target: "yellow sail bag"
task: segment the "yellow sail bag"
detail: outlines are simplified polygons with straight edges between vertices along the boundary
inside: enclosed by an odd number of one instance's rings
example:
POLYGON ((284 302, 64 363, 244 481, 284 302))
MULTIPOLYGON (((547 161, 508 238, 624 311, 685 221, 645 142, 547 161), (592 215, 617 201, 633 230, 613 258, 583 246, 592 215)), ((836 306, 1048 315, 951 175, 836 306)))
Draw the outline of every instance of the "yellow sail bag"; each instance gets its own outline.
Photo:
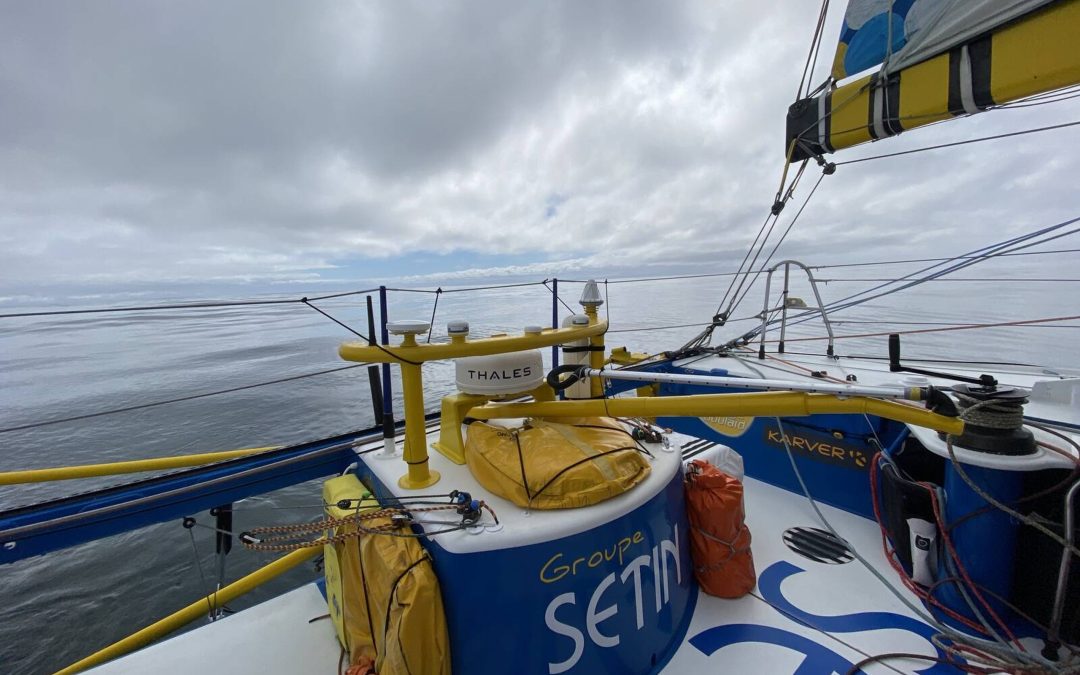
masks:
MULTIPOLYGON (((439 584, 429 556, 416 538, 385 533, 362 533, 326 546, 327 597, 338 634, 349 655, 349 665, 372 664, 379 675, 450 675, 449 638, 439 584)), ((366 491, 355 477, 348 476, 326 482, 340 481, 323 489, 328 513, 339 518, 344 516, 335 505, 343 499, 357 499, 366 491)), ((378 529, 391 523, 389 517, 363 520, 364 529, 378 529)), ((337 529, 338 534, 356 532, 357 524, 346 524, 337 529)), ((353 513, 372 510, 364 500, 362 509, 352 508, 353 513)), ((406 535, 411 530, 405 529, 399 532, 406 535)))
POLYGON ((533 418, 520 427, 507 428, 476 421, 469 426, 465 454, 466 462, 475 478, 485 489, 522 507, 542 509, 574 508, 595 504, 625 492, 645 479, 651 468, 642 455, 638 444, 618 422, 609 418, 560 418, 556 421, 533 418))

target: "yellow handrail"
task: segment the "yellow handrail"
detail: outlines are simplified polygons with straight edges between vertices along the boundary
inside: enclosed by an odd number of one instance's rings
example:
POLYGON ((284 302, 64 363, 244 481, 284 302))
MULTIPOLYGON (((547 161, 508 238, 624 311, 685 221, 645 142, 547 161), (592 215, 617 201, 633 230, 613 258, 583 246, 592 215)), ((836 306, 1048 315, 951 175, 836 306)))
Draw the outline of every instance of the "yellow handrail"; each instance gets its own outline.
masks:
POLYGON ((794 392, 757 392, 742 394, 716 394, 673 396, 492 404, 472 408, 466 415, 475 419, 580 416, 658 417, 663 416, 737 416, 793 417, 827 413, 862 413, 920 426, 955 435, 962 434, 963 422, 957 418, 942 416, 924 409, 898 403, 863 397, 839 398, 831 395, 794 392))
MULTIPOLYGON (((425 408, 421 365, 427 361, 491 355, 528 350, 568 343, 587 338, 594 348, 603 346, 602 334, 608 329, 607 321, 600 321, 594 308, 586 311, 590 321, 584 326, 545 329, 540 332, 520 335, 504 335, 472 340, 459 336, 452 337, 450 343, 430 344, 418 344, 414 334, 405 334, 401 344, 386 347, 358 342, 346 342, 339 347, 339 355, 346 360, 371 363, 375 362, 398 363, 401 371, 404 400, 405 434, 403 457, 407 465, 407 473, 397 481, 402 488, 413 490, 424 488, 437 483, 440 477, 438 472, 429 468, 424 417, 425 408)), ((603 354, 593 351, 590 358, 591 367, 600 368, 603 364, 603 354)), ((594 395, 599 395, 599 380, 595 379, 592 384, 594 395)))
POLYGON ((178 611, 95 653, 59 671, 56 675, 65 675, 80 672, 138 649, 198 618, 207 614, 209 603, 219 606, 228 602, 323 552, 323 546, 314 546, 290 553, 178 611))
POLYGON ((169 457, 134 460, 110 463, 6 472, 0 473, 0 485, 10 485, 75 479, 181 468, 201 465, 250 455, 277 449, 282 446, 265 446, 243 449, 169 457))
POLYGON ((343 360, 368 363, 400 363, 404 362, 421 363, 428 361, 454 359, 475 356, 481 356, 528 350, 563 344, 600 335, 608 331, 607 321, 597 321, 586 326, 551 329, 543 329, 539 334, 503 335, 470 340, 452 341, 448 343, 421 344, 407 338, 400 345, 388 345, 384 348, 357 341, 343 343, 339 348, 339 355, 343 360))

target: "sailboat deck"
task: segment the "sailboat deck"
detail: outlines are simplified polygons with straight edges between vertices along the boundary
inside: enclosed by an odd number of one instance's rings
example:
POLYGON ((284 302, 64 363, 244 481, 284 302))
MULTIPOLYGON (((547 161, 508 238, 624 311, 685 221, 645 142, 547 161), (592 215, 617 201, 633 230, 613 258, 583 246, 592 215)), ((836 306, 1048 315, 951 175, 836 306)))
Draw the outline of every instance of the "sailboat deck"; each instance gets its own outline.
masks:
MULTIPOLYGON (((936 653, 927 636, 931 628, 912 618, 911 612, 858 562, 828 546, 824 552, 803 546, 816 560, 796 552, 785 543, 785 532, 795 528, 822 528, 806 498, 748 477, 745 481, 746 515, 753 537, 752 548, 759 582, 753 593, 736 600, 719 599, 698 592, 695 613, 682 645, 667 664, 656 664, 666 673, 697 673, 722 668, 727 672, 797 672, 842 672, 868 655, 901 651, 932 655, 936 653)), ((322 595, 313 583, 265 603, 147 648, 94 670, 101 673, 259 673, 336 672, 340 652, 322 595)), ((844 539, 890 579, 892 574, 883 556, 878 526, 870 520, 822 504, 823 512, 844 539)), ((931 662, 890 661, 885 665, 871 665, 864 672, 918 672, 935 666, 931 662)), ((686 445, 698 439, 676 435, 675 445, 686 445)))

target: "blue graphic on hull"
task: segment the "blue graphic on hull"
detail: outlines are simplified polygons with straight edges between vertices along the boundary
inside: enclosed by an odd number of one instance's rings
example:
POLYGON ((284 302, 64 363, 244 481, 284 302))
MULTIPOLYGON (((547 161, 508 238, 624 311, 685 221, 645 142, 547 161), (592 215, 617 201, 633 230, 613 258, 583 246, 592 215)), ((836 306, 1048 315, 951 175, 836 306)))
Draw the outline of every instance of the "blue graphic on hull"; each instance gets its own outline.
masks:
MULTIPOLYGON (((803 654, 805 657, 793 675, 820 675, 826 673, 847 673, 854 666, 852 662, 821 644, 803 636, 778 628, 752 624, 727 624, 708 629, 692 637, 689 641, 694 647, 709 656, 724 647, 740 643, 766 643, 784 647, 803 654)), ((865 672, 858 669, 857 673, 865 672)))
MULTIPOLYGON (((844 615, 830 616, 817 615, 799 608, 784 596, 781 586, 784 580, 806 570, 786 561, 779 561, 768 567, 760 576, 758 588, 763 599, 775 609, 797 623, 827 633, 854 633, 887 629, 903 630, 925 638, 942 659, 946 656, 930 639, 938 632, 929 625, 910 617, 890 612, 862 612, 844 615)), ((690 638, 690 644, 709 656, 725 646, 745 642, 753 642, 777 645, 804 654, 804 659, 793 675, 809 675, 813 673, 845 673, 855 665, 841 655, 821 644, 805 637, 780 628, 750 624, 728 624, 707 629, 690 638)), ((917 671, 928 675, 945 675, 961 672, 954 667, 941 663, 936 663, 917 671)))

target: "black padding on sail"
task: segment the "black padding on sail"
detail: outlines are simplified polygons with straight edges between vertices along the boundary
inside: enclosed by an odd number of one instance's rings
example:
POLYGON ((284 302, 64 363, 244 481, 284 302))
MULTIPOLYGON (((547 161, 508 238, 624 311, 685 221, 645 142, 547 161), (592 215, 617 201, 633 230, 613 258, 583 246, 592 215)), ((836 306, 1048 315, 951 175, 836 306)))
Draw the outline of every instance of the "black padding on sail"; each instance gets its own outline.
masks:
POLYGON ((957 47, 949 51, 948 103, 948 109, 951 114, 956 115, 961 115, 965 113, 961 93, 961 63, 962 57, 961 55, 962 47, 957 47))
POLYGON ((792 162, 797 162, 812 157, 813 153, 822 154, 826 151, 819 142, 818 135, 819 116, 818 111, 818 98, 806 98, 795 102, 789 108, 786 123, 785 147, 784 151, 786 156, 791 143, 795 140, 796 146, 792 155, 792 162))
POLYGON ((991 50, 992 40, 989 34, 968 44, 969 57, 971 64, 971 71, 973 95, 976 106, 981 109, 985 109, 995 104, 991 94, 991 50))
POLYGON ((903 131, 903 127, 900 120, 900 86, 901 74, 890 75, 882 92, 885 97, 884 116, 883 125, 890 135, 896 135, 903 131))

